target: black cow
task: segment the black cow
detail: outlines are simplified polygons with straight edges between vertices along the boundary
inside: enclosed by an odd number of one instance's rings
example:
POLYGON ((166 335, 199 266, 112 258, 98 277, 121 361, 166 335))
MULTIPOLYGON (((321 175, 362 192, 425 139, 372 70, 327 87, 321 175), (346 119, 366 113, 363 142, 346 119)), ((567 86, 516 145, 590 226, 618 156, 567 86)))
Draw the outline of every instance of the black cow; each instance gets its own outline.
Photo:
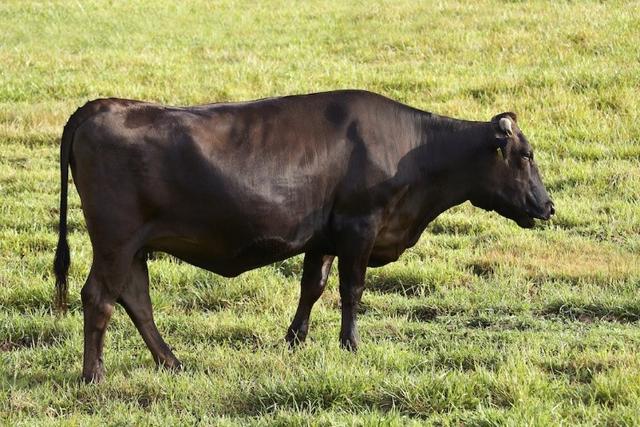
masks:
POLYGON ((66 309, 66 282, 70 257, 66 238, 68 169, 70 164, 93 247, 93 265, 81 293, 84 316, 84 380, 99 381, 103 376, 102 354, 104 334, 116 302, 120 303, 134 322, 158 365, 177 369, 181 364, 158 333, 153 318, 145 254, 154 251, 166 252, 189 263, 228 277, 305 252, 299 305, 286 337, 292 346, 306 338, 312 306, 322 294, 335 255, 339 258, 339 289, 342 303, 341 346, 353 350, 357 348, 356 312, 364 287, 366 267, 389 264, 417 242, 427 224, 447 209, 468 200, 486 210, 493 210, 525 227, 533 227, 534 218, 549 219, 555 209, 541 181, 529 142, 519 129, 514 113, 502 113, 485 122, 458 120, 420 111, 371 92, 348 90, 237 103, 224 103, 182 108, 121 99, 95 99, 76 111, 65 126, 61 143, 61 181, 60 230, 55 263, 58 308, 66 309))

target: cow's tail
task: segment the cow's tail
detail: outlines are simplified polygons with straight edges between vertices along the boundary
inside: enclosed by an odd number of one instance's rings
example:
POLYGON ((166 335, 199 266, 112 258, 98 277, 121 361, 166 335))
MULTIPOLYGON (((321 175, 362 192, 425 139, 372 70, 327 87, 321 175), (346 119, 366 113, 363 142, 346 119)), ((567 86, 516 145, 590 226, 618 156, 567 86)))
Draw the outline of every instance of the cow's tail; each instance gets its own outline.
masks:
POLYGON ((84 121, 96 112, 95 101, 87 104, 77 110, 69 119, 64 128, 61 139, 60 150, 60 170, 61 184, 59 218, 59 233, 54 262, 54 270, 56 279, 55 290, 55 308, 62 313, 66 313, 68 297, 68 288, 67 281, 70 262, 70 252, 67 237, 67 213, 68 183, 69 167, 72 162, 72 146, 75 132, 84 121))
POLYGON ((59 221, 59 233, 54 262, 54 268, 56 279, 56 284, 55 307, 60 312, 65 313, 67 309, 67 300, 68 290, 67 281, 68 271, 70 264, 70 252, 67 237, 67 218, 68 178, 68 174, 71 152, 71 147, 76 127, 74 118, 77 114, 77 111, 71 117, 65 126, 62 134, 60 148, 60 167, 61 185, 60 198, 59 221))

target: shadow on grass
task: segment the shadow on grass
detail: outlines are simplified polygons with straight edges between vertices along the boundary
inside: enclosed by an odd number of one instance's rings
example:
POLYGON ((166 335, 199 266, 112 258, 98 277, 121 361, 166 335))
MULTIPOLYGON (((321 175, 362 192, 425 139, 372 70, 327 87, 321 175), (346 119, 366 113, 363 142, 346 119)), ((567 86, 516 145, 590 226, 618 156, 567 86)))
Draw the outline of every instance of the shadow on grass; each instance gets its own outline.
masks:
POLYGON ((366 285, 368 290, 384 293, 394 293, 409 297, 429 294, 435 290, 435 284, 431 277, 425 277, 417 272, 413 272, 406 270, 390 272, 382 272, 368 276, 366 285))
POLYGON ((466 352, 462 351, 454 352, 443 352, 437 355, 433 360, 431 368, 450 370, 454 370, 466 372, 475 371, 479 369, 485 369, 489 371, 496 371, 504 362, 503 357, 499 354, 495 352, 483 351, 466 352))
POLYGON ((549 374, 556 377, 566 378, 568 380, 575 383, 586 384, 591 383, 595 375, 606 371, 614 367, 614 364, 605 362, 598 360, 594 360, 587 363, 578 363, 574 361, 550 361, 541 363, 540 366, 549 374))
POLYGON ((234 301, 234 299, 217 296, 194 294, 186 297, 182 297, 177 300, 176 305, 188 313, 193 311, 200 312, 216 312, 242 305, 240 301, 234 301))
POLYGON ((225 345, 235 349, 247 349, 256 350, 262 348, 269 347, 270 343, 266 342, 262 336, 257 332, 258 328, 250 324, 232 324, 226 323, 215 325, 197 324, 185 324, 177 321, 174 325, 162 325, 166 331, 166 335, 178 340, 182 343, 189 344, 202 344, 214 346, 221 345, 225 345))
POLYGON ((24 349, 28 349, 37 347, 42 348, 54 345, 66 340, 70 335, 72 331, 60 330, 54 328, 37 331, 28 331, 5 337, 0 337, 0 352, 9 352, 24 349))
POLYGON ((487 329, 499 331, 524 331, 534 329, 536 328, 536 324, 529 319, 518 318, 512 315, 506 318, 502 317, 491 317, 479 315, 480 316, 473 316, 464 321, 465 327, 472 329, 487 329))
POLYGON ((445 311, 440 307, 424 306, 415 306, 417 307, 412 307, 404 313, 401 314, 406 314, 409 320, 413 321, 424 322, 428 322, 436 320, 438 316, 442 315, 445 311))
POLYGON ((555 301, 548 304, 538 312, 540 315, 550 317, 559 317, 567 320, 587 323, 591 323, 597 321, 605 321, 623 323, 630 323, 640 321, 640 302, 636 301, 619 305, 609 305, 601 303, 586 303, 562 301, 555 301))
MULTIPOLYGON (((39 287, 37 288, 15 288, 11 289, 6 293, 0 297, 0 310, 9 313, 18 313, 28 315, 35 313, 49 313, 53 308, 53 300, 51 290, 39 287)), ((69 305, 69 310, 72 311, 78 308, 78 301, 74 298, 70 298, 69 305)))
POLYGON ((495 264, 489 261, 483 260, 478 260, 467 264, 467 265, 471 272, 475 275, 481 278, 489 278, 495 274, 495 264))
POLYGON ((445 219, 445 218, 440 217, 430 224, 427 230, 432 234, 439 235, 439 234, 464 235, 474 235, 481 234, 486 228, 480 223, 465 222, 445 219))

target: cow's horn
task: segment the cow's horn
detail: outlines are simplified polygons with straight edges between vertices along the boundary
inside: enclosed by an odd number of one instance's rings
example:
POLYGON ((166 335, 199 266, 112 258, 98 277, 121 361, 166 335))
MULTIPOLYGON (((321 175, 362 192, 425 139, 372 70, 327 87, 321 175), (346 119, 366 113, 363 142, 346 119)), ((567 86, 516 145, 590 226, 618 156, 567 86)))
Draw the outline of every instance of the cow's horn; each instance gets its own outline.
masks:
POLYGON ((505 117, 504 117, 499 120, 499 126, 502 131, 509 136, 512 134, 512 124, 510 119, 505 117))

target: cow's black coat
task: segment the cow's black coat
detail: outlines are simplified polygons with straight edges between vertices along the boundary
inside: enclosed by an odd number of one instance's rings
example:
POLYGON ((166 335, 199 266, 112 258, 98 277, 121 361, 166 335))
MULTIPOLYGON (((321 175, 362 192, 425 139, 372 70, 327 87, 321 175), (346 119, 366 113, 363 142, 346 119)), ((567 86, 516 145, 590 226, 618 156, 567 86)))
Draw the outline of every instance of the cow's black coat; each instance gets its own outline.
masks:
POLYGON ((94 251, 94 261, 82 294, 85 323, 84 379, 99 380, 102 376, 102 347, 104 332, 116 301, 123 305, 138 328, 158 364, 176 368, 180 364, 155 328, 148 291, 146 253, 161 250, 193 264, 225 276, 230 276, 305 252, 300 304, 286 338, 293 344, 306 338, 310 310, 323 291, 334 256, 338 256, 342 310, 341 345, 354 350, 357 344, 355 320, 367 266, 380 266, 395 260, 408 248, 414 245, 429 222, 445 210, 467 200, 485 209, 498 211, 524 227, 533 226, 533 217, 547 219, 554 210, 540 179, 528 142, 519 129, 513 113, 503 113, 486 122, 456 120, 420 111, 376 94, 362 91, 340 91, 316 94, 180 108, 119 99, 94 100, 78 110, 66 124, 61 146, 62 190, 60 236, 55 263, 60 305, 64 304, 69 260, 66 239, 66 199, 67 165, 70 161, 94 251))

